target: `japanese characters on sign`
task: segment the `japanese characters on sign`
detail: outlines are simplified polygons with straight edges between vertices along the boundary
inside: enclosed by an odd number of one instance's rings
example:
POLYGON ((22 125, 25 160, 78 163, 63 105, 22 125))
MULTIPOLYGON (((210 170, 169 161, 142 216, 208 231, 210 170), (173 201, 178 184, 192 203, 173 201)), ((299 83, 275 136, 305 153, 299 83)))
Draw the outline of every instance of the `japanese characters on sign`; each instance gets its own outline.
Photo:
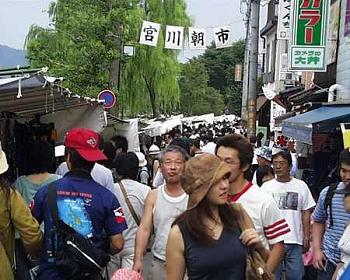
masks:
MULTIPOLYGON (((140 34, 140 39, 139 43, 145 45, 156 47, 158 44, 158 40, 160 33, 164 34, 164 47, 167 49, 172 49, 179 50, 183 49, 184 45, 185 32, 184 27, 180 26, 176 26, 166 25, 165 30, 161 28, 160 24, 148 21, 143 21, 142 28, 140 34)), ((190 49, 206 49, 207 45, 207 28, 198 28, 188 27, 188 45, 190 49)), ((216 48, 220 48, 231 47, 232 43, 231 28, 228 26, 221 27, 217 27, 212 29, 216 45, 216 48)))
POLYGON ((184 31, 184 27, 177 26, 173 26, 167 25, 166 27, 166 31, 165 48, 170 49, 182 49, 183 47, 183 41, 184 31))
POLYGON ((302 69, 305 71, 310 70, 317 71, 321 71, 324 69, 325 61, 325 47, 318 47, 296 46, 292 46, 291 51, 291 55, 293 58, 291 66, 293 68, 302 69))
POLYGON ((277 39, 282 40, 289 40, 290 38, 290 31, 291 11, 291 0, 280 0, 279 3, 279 12, 277 28, 277 39))
POLYGON ((326 71, 326 51, 325 51, 327 27, 328 20, 329 0, 294 0, 293 19, 293 37, 290 55, 290 70, 309 71, 320 71, 318 72, 326 71))
POLYGON ((189 39, 189 45, 190 49, 205 49, 206 47, 206 29, 204 28, 194 28, 190 27, 189 30, 189 36, 188 41, 189 39))
POLYGON ((140 35, 140 44, 141 44, 152 46, 157 46, 160 29, 160 24, 152 22, 147 21, 143 21, 143 23, 140 35))
POLYGON ((229 26, 225 26, 221 27, 217 27, 213 29, 216 48, 223 48, 231 46, 231 30, 229 26))

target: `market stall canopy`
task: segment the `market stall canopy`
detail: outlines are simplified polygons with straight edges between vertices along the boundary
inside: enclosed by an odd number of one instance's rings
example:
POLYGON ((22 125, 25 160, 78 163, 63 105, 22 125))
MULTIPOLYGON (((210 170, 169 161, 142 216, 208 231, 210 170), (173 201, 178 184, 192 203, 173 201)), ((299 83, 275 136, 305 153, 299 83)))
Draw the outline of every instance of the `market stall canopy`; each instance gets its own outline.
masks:
POLYGON ((40 121, 46 123, 53 122, 58 133, 58 142, 62 142, 65 132, 74 127, 83 127, 90 128, 100 133, 106 125, 106 121, 104 116, 103 101, 87 97, 82 97, 78 95, 73 95, 69 90, 62 87, 62 78, 46 76, 43 68, 34 72, 30 70, 14 71, 0 71, 0 113, 10 113, 16 116, 19 121, 26 121, 40 116, 40 121), (10 76, 15 74, 15 77, 10 76))
POLYGON ((32 117, 37 114, 42 115, 67 109, 77 107, 95 104, 99 104, 99 100, 79 96, 77 95, 72 95, 69 91, 61 86, 61 80, 54 77, 49 77, 42 74, 37 74, 33 75, 24 75, 20 77, 8 78, 0 79, 0 112, 2 111, 11 112, 23 117, 32 117))
POLYGON ((333 132, 336 128, 340 122, 349 121, 350 119, 350 104, 337 105, 325 105, 321 107, 311 111, 286 119, 282 121, 282 134, 288 137, 295 139, 304 143, 312 145, 312 136, 313 132, 320 133, 320 132, 327 133, 333 132))

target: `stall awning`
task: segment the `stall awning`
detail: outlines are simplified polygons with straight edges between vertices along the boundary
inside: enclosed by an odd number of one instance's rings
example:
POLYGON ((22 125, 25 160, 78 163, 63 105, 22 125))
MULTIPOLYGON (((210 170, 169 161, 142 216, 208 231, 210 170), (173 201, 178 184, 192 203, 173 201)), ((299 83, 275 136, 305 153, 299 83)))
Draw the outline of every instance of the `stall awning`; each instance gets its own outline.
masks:
POLYGON ((350 116, 350 105, 345 106, 324 106, 314 110, 296 116, 282 121, 282 131, 283 135, 287 136, 302 142, 312 145, 312 136, 313 126, 318 123, 326 121, 341 119, 345 118, 350 116))

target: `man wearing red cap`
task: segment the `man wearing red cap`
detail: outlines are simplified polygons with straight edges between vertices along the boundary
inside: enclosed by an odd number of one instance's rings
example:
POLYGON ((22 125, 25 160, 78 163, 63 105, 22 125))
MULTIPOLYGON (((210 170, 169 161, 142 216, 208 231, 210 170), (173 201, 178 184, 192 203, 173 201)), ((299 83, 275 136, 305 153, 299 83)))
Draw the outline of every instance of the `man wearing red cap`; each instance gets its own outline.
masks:
MULTIPOLYGON (((53 185, 57 195, 57 205, 59 217, 61 220, 83 236, 90 239, 98 248, 102 248, 102 233, 104 232, 110 239, 111 250, 118 253, 123 247, 123 242, 122 231, 127 228, 123 212, 117 199, 109 190, 94 181, 90 174, 95 162, 101 160, 106 160, 105 156, 99 148, 99 135, 95 132, 89 129, 81 128, 74 128, 67 133, 64 144, 67 150, 67 164, 70 171, 61 179, 54 182, 53 185)), ((45 222, 45 243, 40 262, 39 279, 65 279, 64 275, 61 275, 55 264, 56 245, 54 241, 57 236, 51 216, 50 208, 48 202, 48 186, 44 186, 36 194, 31 204, 32 213, 39 223, 45 222)))

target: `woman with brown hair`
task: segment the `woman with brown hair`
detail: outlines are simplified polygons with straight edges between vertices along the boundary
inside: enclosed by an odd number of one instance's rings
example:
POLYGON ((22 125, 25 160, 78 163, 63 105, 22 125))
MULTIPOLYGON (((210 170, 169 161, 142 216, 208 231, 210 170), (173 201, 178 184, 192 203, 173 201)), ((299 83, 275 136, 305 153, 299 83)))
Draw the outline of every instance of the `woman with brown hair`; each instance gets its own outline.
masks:
POLYGON ((227 204, 229 185, 230 168, 216 156, 208 154, 203 154, 189 160, 186 165, 185 173, 182 179, 182 187, 189 196, 188 209, 176 219, 170 232, 167 245, 166 258, 168 280, 178 280, 183 279, 186 271, 190 280, 199 279, 217 280, 245 279, 247 247, 253 247, 258 250, 264 259, 268 258, 269 251, 263 246, 254 228, 253 224, 242 207, 233 207, 227 204), (248 229, 241 232, 240 225, 242 220, 250 225, 248 229))

